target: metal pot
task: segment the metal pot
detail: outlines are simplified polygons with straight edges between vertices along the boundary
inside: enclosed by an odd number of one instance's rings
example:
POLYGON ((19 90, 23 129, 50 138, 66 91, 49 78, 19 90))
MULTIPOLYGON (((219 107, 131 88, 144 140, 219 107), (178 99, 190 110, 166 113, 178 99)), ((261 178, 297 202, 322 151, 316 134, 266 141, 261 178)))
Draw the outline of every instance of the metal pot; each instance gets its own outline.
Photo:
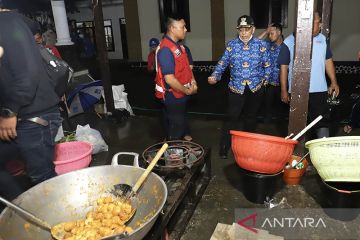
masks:
MULTIPOLYGON (((87 212, 92 209, 93 205, 97 199, 109 190, 114 185, 120 183, 125 183, 133 186, 137 180, 145 170, 138 167, 138 154, 134 153, 118 153, 113 158, 112 165, 104 166, 92 167, 68 173, 48 180, 39 184, 20 195, 13 202, 28 210, 38 217, 53 225, 67 221, 71 221, 84 218, 87 212), (117 157, 122 154, 130 154, 135 156, 134 162, 134 166, 118 165, 117 157)), ((164 205, 167 198, 167 189, 165 183, 158 175, 151 173, 148 177, 143 186, 136 196, 138 200, 134 204, 137 209, 135 215, 128 225, 134 229, 127 239, 137 240, 143 238, 152 227, 164 205)), ((52 238, 50 233, 28 222, 7 207, 0 215, 0 239, 23 240, 48 240, 52 238)))

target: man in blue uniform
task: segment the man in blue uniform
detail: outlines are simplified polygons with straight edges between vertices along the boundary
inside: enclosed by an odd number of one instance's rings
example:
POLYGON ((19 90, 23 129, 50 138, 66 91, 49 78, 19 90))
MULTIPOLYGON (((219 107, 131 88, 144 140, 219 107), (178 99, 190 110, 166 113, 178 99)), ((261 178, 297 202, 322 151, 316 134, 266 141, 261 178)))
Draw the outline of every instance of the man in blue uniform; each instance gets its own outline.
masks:
MULTIPOLYGON (((308 117, 309 121, 313 121, 318 115, 323 115, 323 120, 318 123, 315 128, 317 137, 320 138, 325 137, 329 137, 329 108, 327 102, 328 94, 332 95, 334 91, 337 97, 339 93, 339 87, 336 79, 335 68, 332 58, 332 54, 328 44, 324 35, 320 33, 321 19, 318 12, 314 12, 313 31, 313 40, 312 51, 311 68, 308 109, 308 117), (331 83, 328 88, 327 84, 325 72, 328 76, 331 83)), ((295 36, 292 34, 284 40, 285 45, 282 46, 279 54, 278 61, 280 68, 281 96, 281 100, 285 103, 289 103, 290 99, 289 93, 291 93, 292 69, 294 58, 295 36)))
POLYGON ((227 158, 227 154, 231 144, 230 130, 235 129, 237 121, 245 105, 247 108, 247 117, 245 121, 245 131, 254 131, 256 126, 256 115, 260 106, 264 91, 263 83, 269 79, 270 71, 270 59, 266 42, 253 37, 255 28, 253 19, 250 16, 244 15, 237 20, 237 28, 240 36, 228 42, 226 48, 213 73, 208 79, 209 84, 215 84, 220 81, 223 73, 228 65, 230 68, 230 80, 228 86, 229 87, 228 104, 226 115, 226 119, 223 126, 219 153, 222 158, 227 158))
POLYGON ((280 101, 280 67, 277 61, 281 46, 283 44, 282 29, 282 25, 278 23, 271 23, 268 27, 263 33, 258 36, 259 39, 264 39, 269 38, 269 51, 271 62, 271 73, 269 79, 266 83, 264 101, 265 99, 265 105, 264 122, 270 122, 272 115, 274 111, 274 104, 276 101, 280 101))

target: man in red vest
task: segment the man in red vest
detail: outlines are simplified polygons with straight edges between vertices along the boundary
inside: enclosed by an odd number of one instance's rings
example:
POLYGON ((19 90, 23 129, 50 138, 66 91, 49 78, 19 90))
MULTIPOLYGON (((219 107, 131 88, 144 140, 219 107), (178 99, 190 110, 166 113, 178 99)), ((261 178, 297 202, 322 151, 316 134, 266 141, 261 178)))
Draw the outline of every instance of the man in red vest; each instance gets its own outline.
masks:
POLYGON ((156 54, 157 58, 157 72, 155 82, 155 96, 163 101, 163 106, 164 122, 167 140, 183 139, 185 133, 186 119, 185 121, 186 104, 189 99, 189 96, 195 94, 197 91, 197 85, 192 71, 190 67, 188 55, 183 45, 179 42, 184 39, 187 31, 184 19, 180 18, 168 18, 167 25, 167 32, 160 44, 160 47, 156 54))
POLYGON ((149 73, 153 73, 155 70, 155 58, 156 50, 159 44, 159 40, 156 38, 151 38, 149 42, 150 51, 148 55, 147 69, 149 73))

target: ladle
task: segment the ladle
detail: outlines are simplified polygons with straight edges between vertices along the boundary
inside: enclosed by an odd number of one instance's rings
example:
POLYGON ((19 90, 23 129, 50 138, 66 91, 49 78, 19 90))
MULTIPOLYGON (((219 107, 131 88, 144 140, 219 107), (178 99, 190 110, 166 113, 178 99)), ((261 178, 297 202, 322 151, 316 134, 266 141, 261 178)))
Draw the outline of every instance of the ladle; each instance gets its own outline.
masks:
POLYGON ((127 184, 120 184, 114 185, 112 190, 110 192, 115 196, 120 199, 121 202, 126 202, 131 204, 132 208, 132 210, 130 214, 129 213, 125 221, 125 222, 129 221, 134 215, 136 211, 136 207, 132 204, 130 199, 135 196, 138 191, 158 161, 162 155, 166 150, 168 148, 168 144, 164 143, 154 158, 150 163, 146 169, 137 181, 133 187, 127 184))
MULTIPOLYGON (((320 114, 315 120, 314 120, 307 126, 302 130, 295 136, 291 139, 293 140, 297 140, 299 138, 313 126, 323 118, 320 114)), ((286 139, 290 139, 294 134, 295 133, 290 133, 289 135, 284 138, 286 139)))
POLYGON ((285 168, 286 169, 296 169, 296 166, 299 164, 308 156, 310 152, 306 153, 293 167, 291 163, 286 165, 285 168))
POLYGON ((294 166, 291 167, 294 169, 296 169, 296 165, 297 166, 311 153, 310 152, 306 153, 294 166))
POLYGON ((28 220, 32 222, 46 230, 51 230, 51 228, 50 224, 49 224, 43 220, 35 216, 31 213, 16 205, 12 203, 1 197, 0 196, 0 201, 6 205, 8 207, 14 211, 25 217, 28 220))
POLYGON ((294 137, 293 136, 292 140, 297 140, 312 127, 324 117, 321 115, 320 115, 307 126, 302 130, 294 137))
POLYGON ((288 139, 294 135, 294 133, 290 133, 289 135, 284 138, 287 139, 288 139))
POLYGON ((53 238, 54 238, 58 240, 64 239, 63 238, 64 233, 60 232, 56 233, 53 233, 51 225, 46 222, 43 220, 35 216, 31 213, 20 207, 15 204, 12 203, 1 197, 0 196, 0 201, 6 205, 8 207, 17 213, 24 217, 28 220, 47 231, 51 232, 53 238))
MULTIPOLYGON (((65 223, 62 223, 52 226, 50 224, 43 220, 37 217, 31 213, 17 205, 10 202, 0 196, 0 202, 4 203, 9 208, 17 213, 22 216, 29 221, 44 229, 45 230, 49 231, 54 239, 59 240, 65 239, 64 238, 65 233, 64 226, 65 223)), ((128 237, 128 233, 124 231, 124 233, 114 235, 101 238, 101 240, 113 239, 114 236, 116 236, 116 239, 124 239, 128 237)), ((127 222, 134 214, 136 210, 137 209, 133 208, 127 219, 124 220, 124 222, 127 222)), ((165 150, 168 147, 166 146, 165 150)))
POLYGON ((131 197, 135 196, 137 192, 144 182, 149 174, 156 164, 162 155, 166 150, 168 148, 168 144, 164 143, 161 148, 157 153, 146 169, 137 181, 133 187, 127 184, 118 184, 113 186, 114 189, 110 192, 125 201, 129 200, 131 197))
MULTIPOLYGON (((118 184, 113 186, 113 190, 110 191, 113 195, 120 199, 120 201, 125 202, 129 202, 130 198, 134 196, 142 185, 145 180, 162 155, 168 147, 168 143, 164 143, 160 150, 159 150, 154 158, 144 172, 137 181, 133 187, 127 184, 118 184)), ((51 228, 51 233, 54 238, 58 239, 62 239, 65 233, 64 226, 65 223, 60 223, 51 228), (60 236, 62 238, 57 238, 60 236)), ((116 236, 116 239, 122 239, 128 236, 126 232, 124 233, 105 237, 100 240, 113 239, 113 236, 116 236)), ((132 209, 131 214, 128 214, 127 218, 123 220, 126 224, 134 215, 136 211, 136 207, 131 203, 132 209)))

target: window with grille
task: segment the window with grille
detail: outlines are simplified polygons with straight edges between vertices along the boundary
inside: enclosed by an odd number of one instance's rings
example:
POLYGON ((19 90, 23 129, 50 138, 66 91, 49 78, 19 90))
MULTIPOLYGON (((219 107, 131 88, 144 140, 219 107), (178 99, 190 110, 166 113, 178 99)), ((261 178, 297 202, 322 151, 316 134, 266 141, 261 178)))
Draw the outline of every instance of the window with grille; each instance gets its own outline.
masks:
MULTIPOLYGON (((80 22, 76 22, 75 26, 78 34, 87 34, 93 42, 95 45, 96 40, 95 35, 95 27, 93 21, 82 21, 80 22)), ((113 34, 112 24, 111 20, 104 20, 104 25, 105 35, 106 45, 107 51, 115 51, 114 41, 113 34)))
POLYGON ((106 42, 106 46, 108 51, 113 51, 115 50, 114 45, 113 33, 112 24, 111 20, 105 20, 104 22, 104 26, 106 42))
POLYGON ((265 28, 271 23, 280 23, 283 27, 287 27, 288 17, 288 0, 250 0, 250 14, 253 18, 257 28, 265 28))

